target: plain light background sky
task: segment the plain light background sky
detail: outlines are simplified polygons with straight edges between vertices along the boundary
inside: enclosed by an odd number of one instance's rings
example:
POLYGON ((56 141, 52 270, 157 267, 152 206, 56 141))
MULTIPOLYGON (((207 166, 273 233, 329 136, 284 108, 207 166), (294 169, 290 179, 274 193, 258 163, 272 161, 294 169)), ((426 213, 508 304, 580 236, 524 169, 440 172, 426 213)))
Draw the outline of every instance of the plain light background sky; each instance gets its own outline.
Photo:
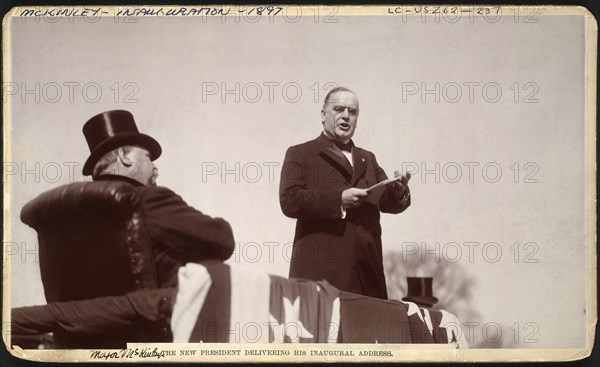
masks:
MULTIPOLYGON (((18 220, 23 205, 42 192, 68 182, 82 180, 81 169, 89 152, 80 128, 93 115, 111 109, 131 110, 140 130, 158 139, 164 152, 156 163, 160 170, 159 184, 169 187, 202 212, 229 220, 238 244, 230 263, 287 276, 295 221, 282 215, 278 199, 279 172, 287 147, 315 138, 321 132, 320 109, 325 92, 335 84, 352 88, 360 99, 360 114, 354 143, 374 152, 389 176, 396 169, 412 169, 412 207, 398 216, 381 215, 385 256, 403 271, 402 261, 422 264, 400 276, 425 276, 442 266, 468 280, 471 297, 447 306, 464 322, 473 322, 474 344, 528 348, 586 347, 588 268, 585 84, 585 20, 583 16, 538 16, 535 24, 507 16, 494 23, 478 18, 450 22, 388 16, 336 17, 337 23, 324 23, 325 17, 306 16, 294 23, 282 17, 254 22, 215 18, 139 18, 134 24, 103 17, 96 22, 63 19, 57 22, 12 19, 11 36, 11 156, 7 167, 11 170, 10 223, 10 307, 45 303, 35 254, 36 234, 18 220), (22 175, 24 167, 38 174, 22 175)), ((434 282, 434 294, 446 295, 445 291, 434 282)), ((452 278, 437 283, 453 284, 452 278)))

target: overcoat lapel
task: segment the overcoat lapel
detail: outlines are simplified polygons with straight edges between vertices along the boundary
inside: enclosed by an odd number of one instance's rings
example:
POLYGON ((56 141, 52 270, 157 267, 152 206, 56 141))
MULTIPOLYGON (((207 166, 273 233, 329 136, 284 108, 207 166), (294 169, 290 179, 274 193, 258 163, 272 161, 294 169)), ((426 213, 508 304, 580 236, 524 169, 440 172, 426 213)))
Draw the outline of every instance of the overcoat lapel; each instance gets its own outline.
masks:
POLYGON ((332 162, 334 166, 340 170, 349 181, 352 177, 353 171, 352 167, 344 155, 328 138, 321 134, 317 139, 321 153, 327 160, 332 162))

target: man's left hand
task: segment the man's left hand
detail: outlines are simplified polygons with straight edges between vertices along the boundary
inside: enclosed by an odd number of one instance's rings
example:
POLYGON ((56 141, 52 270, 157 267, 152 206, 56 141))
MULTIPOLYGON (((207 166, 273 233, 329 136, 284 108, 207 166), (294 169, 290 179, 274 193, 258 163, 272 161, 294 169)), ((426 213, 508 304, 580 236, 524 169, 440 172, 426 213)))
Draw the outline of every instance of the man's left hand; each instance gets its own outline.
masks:
POLYGON ((411 174, 407 171, 405 175, 401 175, 400 171, 396 170, 394 173, 394 177, 402 177, 401 179, 393 182, 388 185, 393 188, 395 197, 399 200, 405 200, 409 193, 408 188, 408 182, 411 178, 411 174))

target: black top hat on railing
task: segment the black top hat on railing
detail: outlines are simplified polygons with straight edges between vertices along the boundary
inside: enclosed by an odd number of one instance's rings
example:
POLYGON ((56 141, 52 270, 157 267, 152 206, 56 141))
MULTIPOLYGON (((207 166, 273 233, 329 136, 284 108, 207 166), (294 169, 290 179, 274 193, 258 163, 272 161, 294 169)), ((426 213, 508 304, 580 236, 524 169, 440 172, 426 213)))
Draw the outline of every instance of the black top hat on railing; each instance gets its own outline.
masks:
POLYGON ((408 293, 406 297, 402 298, 403 301, 412 302, 417 304, 421 306, 430 307, 434 305, 438 302, 437 298, 433 296, 432 285, 433 277, 407 277, 408 293))

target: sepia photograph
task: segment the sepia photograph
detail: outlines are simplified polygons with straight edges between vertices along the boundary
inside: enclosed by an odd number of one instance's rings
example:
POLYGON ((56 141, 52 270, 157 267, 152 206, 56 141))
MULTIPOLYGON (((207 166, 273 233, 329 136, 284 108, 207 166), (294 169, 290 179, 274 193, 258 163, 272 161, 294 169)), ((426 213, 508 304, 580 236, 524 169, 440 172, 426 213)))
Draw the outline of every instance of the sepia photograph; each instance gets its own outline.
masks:
POLYGON ((170 6, 16 6, 3 18, 3 261, 2 334, 6 349, 17 359, 48 362, 313 362, 572 361, 591 355, 597 320, 596 143, 597 21, 585 7, 434 5, 329 6, 320 5, 170 6))

